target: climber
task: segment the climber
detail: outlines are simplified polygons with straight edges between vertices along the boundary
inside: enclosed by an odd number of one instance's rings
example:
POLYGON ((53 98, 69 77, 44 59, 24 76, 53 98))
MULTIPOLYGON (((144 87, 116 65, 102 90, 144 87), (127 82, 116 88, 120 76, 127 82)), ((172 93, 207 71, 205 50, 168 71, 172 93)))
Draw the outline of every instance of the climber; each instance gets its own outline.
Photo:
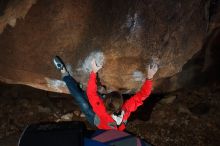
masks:
POLYGON ((60 57, 56 56, 53 60, 55 66, 61 73, 63 81, 65 82, 71 94, 79 106, 81 110, 85 115, 90 124, 94 125, 100 129, 106 130, 111 129, 119 130, 121 131, 125 129, 125 126, 130 115, 130 114, 136 110, 138 106, 142 105, 144 100, 150 95, 152 86, 152 80, 154 75, 158 69, 158 65, 153 62, 147 65, 147 76, 145 81, 140 91, 133 96, 129 99, 124 102, 122 96, 119 91, 114 91, 110 93, 106 94, 105 98, 101 97, 97 94, 97 88, 96 81, 97 73, 103 66, 97 66, 94 58, 91 62, 91 66, 92 70, 90 74, 86 93, 78 86, 76 81, 71 77, 64 64, 60 57))

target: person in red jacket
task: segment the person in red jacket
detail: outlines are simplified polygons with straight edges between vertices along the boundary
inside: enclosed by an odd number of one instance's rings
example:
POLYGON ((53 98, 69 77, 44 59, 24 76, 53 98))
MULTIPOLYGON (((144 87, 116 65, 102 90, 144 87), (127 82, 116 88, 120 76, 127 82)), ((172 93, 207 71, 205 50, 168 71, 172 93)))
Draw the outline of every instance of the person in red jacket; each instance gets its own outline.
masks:
POLYGON ((90 103, 94 112, 95 112, 94 123, 99 129, 103 129, 108 130, 106 129, 124 130, 128 119, 131 113, 135 111, 136 110, 138 106, 142 105, 144 100, 150 95, 152 88, 152 80, 154 75, 157 71, 159 66, 155 63, 151 63, 151 64, 147 66, 147 76, 145 81, 140 91, 136 93, 136 94, 126 101, 124 103, 122 96, 119 91, 114 91, 106 95, 107 96, 103 99, 97 94, 97 90, 96 79, 97 75, 95 74, 102 68, 97 66, 95 60, 93 59, 91 63, 92 69, 88 83, 87 88, 87 95, 90 103))
POLYGON ((64 64, 60 57, 56 56, 53 60, 53 62, 57 69, 61 72, 63 81, 65 82, 71 94, 74 98, 77 103, 91 125, 94 125, 100 129, 107 130, 113 129, 118 130, 124 130, 128 119, 131 113, 135 111, 138 106, 142 105, 144 100, 150 95, 152 88, 152 81, 154 74, 158 71, 158 66, 155 62, 147 66, 147 76, 145 81, 140 91, 133 96, 129 99, 124 102, 122 96, 119 91, 114 91, 110 93, 106 94, 105 98, 101 97, 97 94, 97 86, 96 81, 97 73, 103 66, 96 66, 96 61, 93 59, 91 62, 92 71, 91 71, 87 87, 86 93, 80 89, 75 80, 71 77, 64 64))

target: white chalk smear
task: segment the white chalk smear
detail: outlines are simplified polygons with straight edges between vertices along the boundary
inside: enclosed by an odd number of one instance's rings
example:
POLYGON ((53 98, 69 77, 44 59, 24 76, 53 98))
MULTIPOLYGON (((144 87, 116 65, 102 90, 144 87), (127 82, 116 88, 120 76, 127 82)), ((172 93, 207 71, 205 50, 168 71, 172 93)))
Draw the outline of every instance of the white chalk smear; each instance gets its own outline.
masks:
POLYGON ((121 29, 129 29, 129 32, 131 36, 126 37, 129 38, 133 39, 131 38, 133 37, 139 37, 139 36, 142 31, 141 31, 142 29, 141 28, 143 27, 142 23, 143 25, 142 21, 143 22, 140 16, 140 14, 136 13, 132 14, 128 14, 126 20, 125 19, 125 23, 122 24, 121 29))
POLYGON ((48 82, 47 83, 48 87, 51 88, 55 89, 60 92, 61 92, 63 91, 59 88, 65 88, 66 86, 65 82, 60 80, 53 79, 47 78, 44 79, 48 82))
POLYGON ((131 32, 134 32, 135 30, 135 28, 139 27, 140 23, 139 25, 140 22, 139 21, 138 15, 136 12, 133 16, 129 15, 127 15, 127 19, 125 24, 127 28, 129 28, 131 32))
POLYGON ((80 63, 82 67, 81 67, 77 69, 78 71, 82 70, 83 72, 87 72, 87 73, 91 72, 92 68, 91 67, 91 62, 93 58, 97 61, 96 62, 97 66, 103 66, 104 62, 104 56, 103 52, 97 51, 95 52, 91 52, 85 59, 82 63, 82 65, 80 61, 80 63))
POLYGON ((142 72, 140 71, 134 71, 132 77, 133 75, 134 80, 137 81, 143 81, 144 80, 144 76, 142 72))

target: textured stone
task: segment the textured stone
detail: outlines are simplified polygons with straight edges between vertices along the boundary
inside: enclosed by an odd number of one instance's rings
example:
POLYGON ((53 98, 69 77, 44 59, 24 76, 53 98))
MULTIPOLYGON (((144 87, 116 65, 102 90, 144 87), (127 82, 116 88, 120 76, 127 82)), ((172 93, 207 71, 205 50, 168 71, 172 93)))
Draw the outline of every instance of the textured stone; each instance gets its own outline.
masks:
MULTIPOLYGON (((149 59, 157 59, 160 63, 160 69, 155 78, 159 83, 154 86, 159 89, 169 90, 169 84, 175 84, 177 80, 169 80, 164 83, 163 80, 174 76, 181 71, 184 64, 196 53, 202 48, 203 40, 207 33, 206 29, 209 22, 207 13, 209 12, 207 6, 210 1, 197 0, 175 1, 151 0, 142 1, 136 0, 132 1, 122 0, 116 1, 110 0, 106 1, 98 0, 39 0, 30 8, 30 7, 35 1, 28 3, 17 3, 29 7, 28 13, 22 13, 25 18, 21 20, 18 18, 15 25, 15 16, 7 22, 15 27, 6 27, 0 36, 0 80, 7 83, 23 84, 46 90, 58 92, 68 92, 65 86, 64 82, 60 81, 60 74, 55 69, 52 63, 52 59, 55 55, 59 55, 68 65, 69 70, 77 81, 81 82, 84 87, 86 86, 88 77, 88 62, 92 55, 97 59, 99 64, 105 63, 99 74, 102 84, 107 87, 107 91, 116 90, 120 90, 125 93, 132 93, 139 89, 146 74, 145 68, 146 64, 149 59)), ((172 86, 172 90, 182 87, 178 85, 177 87, 172 86)), ((22 9, 14 10, 20 12, 22 9)), ((3 17, 10 17, 5 14, 3 17)))
POLYGON ((169 95, 167 96, 166 96, 162 99, 160 101, 161 104, 169 104, 173 103, 176 98, 176 95, 169 95))
POLYGON ((71 121, 73 118, 73 113, 68 113, 66 114, 62 116, 61 115, 61 120, 67 121, 71 121))
POLYGON ((2 33, 4 29, 7 25, 8 24, 12 27, 14 27, 16 24, 16 20, 22 18, 24 19, 26 14, 27 14, 32 5, 36 3, 37 0, 6 0, 2 0, 0 6, 0 8, 3 8, 0 11, 0 33, 2 33))

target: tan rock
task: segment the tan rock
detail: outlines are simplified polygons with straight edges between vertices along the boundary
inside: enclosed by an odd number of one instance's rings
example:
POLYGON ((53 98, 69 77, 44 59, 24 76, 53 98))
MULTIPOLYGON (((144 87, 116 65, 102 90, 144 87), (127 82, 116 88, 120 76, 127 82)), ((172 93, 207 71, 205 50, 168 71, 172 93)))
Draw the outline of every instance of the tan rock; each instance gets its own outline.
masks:
POLYGON ((173 103, 176 98, 176 95, 169 95, 167 96, 166 96, 162 99, 160 101, 161 104, 169 104, 173 103))
POLYGON ((55 55, 59 55, 66 63, 70 65, 70 71, 76 79, 84 85, 87 85, 88 73, 85 69, 87 59, 93 55, 100 61, 104 61, 104 65, 100 73, 101 82, 106 86, 108 91, 115 90, 120 90, 126 93, 131 93, 136 91, 140 88, 145 77, 145 66, 148 59, 155 58, 159 59, 161 68, 155 77, 155 86, 158 90, 162 89, 166 91, 177 89, 181 87, 177 79, 168 77, 173 77, 182 70, 183 65, 196 53, 202 48, 204 38, 207 34, 206 30, 208 22, 205 12, 206 5, 200 0, 174 1, 157 1, 151 0, 146 2, 136 0, 129 3, 125 3, 121 1, 104 1, 100 2, 91 0, 80 0, 76 1, 68 0, 51 0, 34 1, 23 1, 13 5, 18 9, 13 9, 18 15, 5 21, 2 18, 9 18, 8 13, 12 14, 8 8, 6 14, 0 18, 0 22, 4 21, 4 25, 0 26, 0 30, 6 28, 0 35, 0 80, 7 83, 23 84, 50 91, 69 93, 65 86, 60 80, 60 74, 55 69, 52 63, 52 59, 55 55), (4 27, 9 23, 14 27, 4 27), (25 8, 20 15, 19 13, 22 8, 25 8), (15 19, 21 17, 25 19, 15 19))

